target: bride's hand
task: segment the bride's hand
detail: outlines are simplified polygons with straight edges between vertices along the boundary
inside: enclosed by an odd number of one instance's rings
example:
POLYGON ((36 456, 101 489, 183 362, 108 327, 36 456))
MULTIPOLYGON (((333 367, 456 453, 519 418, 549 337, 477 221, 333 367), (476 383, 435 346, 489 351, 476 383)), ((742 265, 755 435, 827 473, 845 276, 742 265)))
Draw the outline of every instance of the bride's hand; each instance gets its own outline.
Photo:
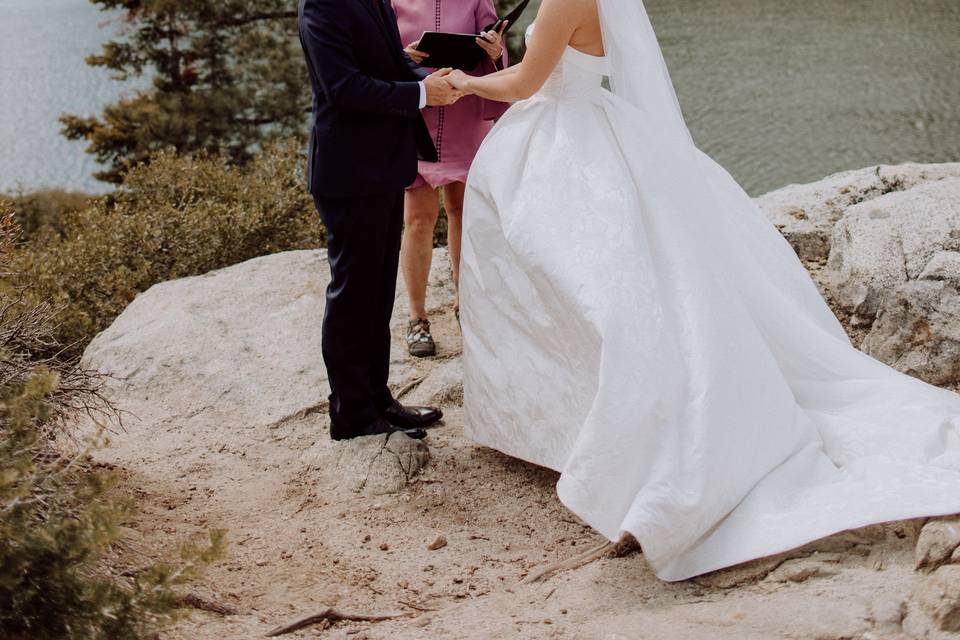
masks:
POLYGON ((467 84, 471 77, 461 70, 454 70, 444 77, 449 84, 455 88, 455 89, 464 93, 471 93, 467 87, 467 84))

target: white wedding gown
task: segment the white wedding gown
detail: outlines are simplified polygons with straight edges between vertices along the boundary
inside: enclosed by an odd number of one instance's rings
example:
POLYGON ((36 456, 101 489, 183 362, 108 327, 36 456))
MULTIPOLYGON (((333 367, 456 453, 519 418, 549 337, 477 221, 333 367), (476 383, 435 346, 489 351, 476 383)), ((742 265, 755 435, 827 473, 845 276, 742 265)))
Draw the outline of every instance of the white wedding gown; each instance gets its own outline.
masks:
POLYGON ((610 540, 633 533, 659 578, 678 580, 792 548, 835 532, 879 522, 960 512, 960 397, 894 371, 853 348, 791 248, 734 180, 691 144, 668 143, 651 115, 601 87, 608 61, 570 49, 537 95, 512 106, 486 139, 470 171, 465 208, 461 275, 466 433, 473 441, 562 473, 557 488, 561 502, 610 540))

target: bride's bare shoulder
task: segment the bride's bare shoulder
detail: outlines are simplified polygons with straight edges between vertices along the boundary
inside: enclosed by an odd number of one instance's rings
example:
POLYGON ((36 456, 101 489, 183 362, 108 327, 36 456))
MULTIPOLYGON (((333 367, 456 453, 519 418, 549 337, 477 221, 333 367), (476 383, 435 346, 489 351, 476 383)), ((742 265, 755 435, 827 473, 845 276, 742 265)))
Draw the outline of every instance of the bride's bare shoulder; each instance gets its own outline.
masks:
POLYGON ((542 24, 547 25, 554 24, 558 27, 562 24, 570 34, 569 39, 569 45, 575 48, 594 55, 603 55, 603 50, 601 30, 597 0, 543 0, 536 20, 538 30, 542 24), (574 27, 571 34, 569 29, 570 25, 574 27))
POLYGON ((569 16, 589 16, 592 12, 593 16, 597 14, 597 0, 542 0, 538 15, 545 12, 560 11, 566 12, 569 16))

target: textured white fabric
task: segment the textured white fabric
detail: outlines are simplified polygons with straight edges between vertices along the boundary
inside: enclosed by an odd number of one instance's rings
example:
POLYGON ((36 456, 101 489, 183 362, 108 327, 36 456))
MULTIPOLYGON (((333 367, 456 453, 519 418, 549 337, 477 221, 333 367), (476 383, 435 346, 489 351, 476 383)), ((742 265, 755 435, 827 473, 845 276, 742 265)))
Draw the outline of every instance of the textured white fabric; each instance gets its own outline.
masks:
POLYGON ((461 275, 466 435, 477 442, 561 472, 557 493, 564 504, 610 540, 632 532, 660 578, 677 580, 792 548, 838 531, 883 521, 960 512, 960 396, 898 373, 854 349, 789 245, 729 175, 664 122, 600 86, 608 60, 568 49, 546 85, 531 99, 515 104, 489 134, 470 171, 465 208, 461 275))

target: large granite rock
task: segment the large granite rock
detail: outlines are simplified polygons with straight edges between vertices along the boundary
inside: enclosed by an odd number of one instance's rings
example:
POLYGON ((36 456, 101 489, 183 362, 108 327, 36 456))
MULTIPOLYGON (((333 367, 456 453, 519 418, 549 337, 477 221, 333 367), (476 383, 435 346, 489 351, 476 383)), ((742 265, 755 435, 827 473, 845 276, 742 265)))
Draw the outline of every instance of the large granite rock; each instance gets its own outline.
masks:
POLYGON ((368 437, 346 442, 332 443, 325 439, 321 439, 303 453, 302 460, 307 475, 313 483, 324 488, 327 492, 344 490, 371 495, 380 495, 397 493, 425 467, 430 457, 429 448, 423 441, 412 439, 401 433, 385 436, 368 437))
POLYGON ((936 384, 960 383, 960 163, 949 164, 884 166, 838 174, 809 185, 793 185, 763 196, 757 200, 808 266, 813 266, 816 278, 844 318, 863 335, 863 351, 905 372, 936 384))
POLYGON ((98 335, 85 350, 83 364, 114 377, 113 391, 122 393, 126 405, 142 421, 173 424, 215 414, 226 420, 236 421, 248 428, 271 424, 319 408, 326 403, 326 374, 322 359, 319 326, 324 306, 324 291, 330 276, 323 252, 299 251, 260 258, 200 276, 160 283, 137 297, 107 330, 98 335))
POLYGON ((945 564, 953 562, 954 555, 960 548, 960 517, 933 519, 924 525, 918 537, 915 553, 915 568, 921 571, 930 572, 945 564))
POLYGON ((834 229, 830 254, 827 266, 827 283, 839 303, 852 314, 856 322, 868 325, 872 323, 886 295, 898 285, 937 273, 948 273, 957 262, 950 255, 960 249, 960 176, 924 184, 908 190, 893 192, 849 208, 834 229))
POLYGON ((807 262, 825 261, 830 251, 834 227, 850 207, 898 191, 910 190, 919 185, 949 177, 960 177, 960 162, 935 165, 912 164, 872 167, 839 173, 814 183, 788 186, 756 198, 757 202, 771 220, 781 231, 803 260, 807 262))
POLYGON ((951 385, 960 381, 960 277, 947 280, 921 279, 904 283, 887 292, 883 297, 876 319, 862 346, 866 353, 904 372, 934 384, 951 385))
MULTIPOLYGON (((170 468, 209 468, 215 465, 234 465, 237 477, 274 467, 295 473, 289 461, 299 455, 303 470, 327 486, 368 493, 398 491, 429 459, 425 444, 405 438, 372 438, 365 442, 333 443, 327 434, 327 378, 322 356, 320 332, 329 273, 325 251, 294 251, 262 257, 201 276, 160 283, 137 297, 112 325, 93 340, 84 354, 83 365, 111 376, 107 391, 126 413, 123 430, 114 435, 111 448, 102 454, 119 460, 166 461, 170 468)), ((414 384, 421 376, 402 346, 402 332, 396 330, 390 381, 398 388, 414 384)), ((444 268, 439 268, 433 293, 437 303, 453 303, 444 286, 444 268)), ((405 315, 405 292, 398 290, 397 326, 405 315)), ((437 258, 442 266, 446 255, 441 251, 437 258)))
POLYGON ((939 568, 930 576, 919 582, 914 591, 909 603, 908 614, 904 621, 903 630, 912 638, 927 638, 934 640, 957 638, 960 631, 960 565, 947 565, 939 568))

